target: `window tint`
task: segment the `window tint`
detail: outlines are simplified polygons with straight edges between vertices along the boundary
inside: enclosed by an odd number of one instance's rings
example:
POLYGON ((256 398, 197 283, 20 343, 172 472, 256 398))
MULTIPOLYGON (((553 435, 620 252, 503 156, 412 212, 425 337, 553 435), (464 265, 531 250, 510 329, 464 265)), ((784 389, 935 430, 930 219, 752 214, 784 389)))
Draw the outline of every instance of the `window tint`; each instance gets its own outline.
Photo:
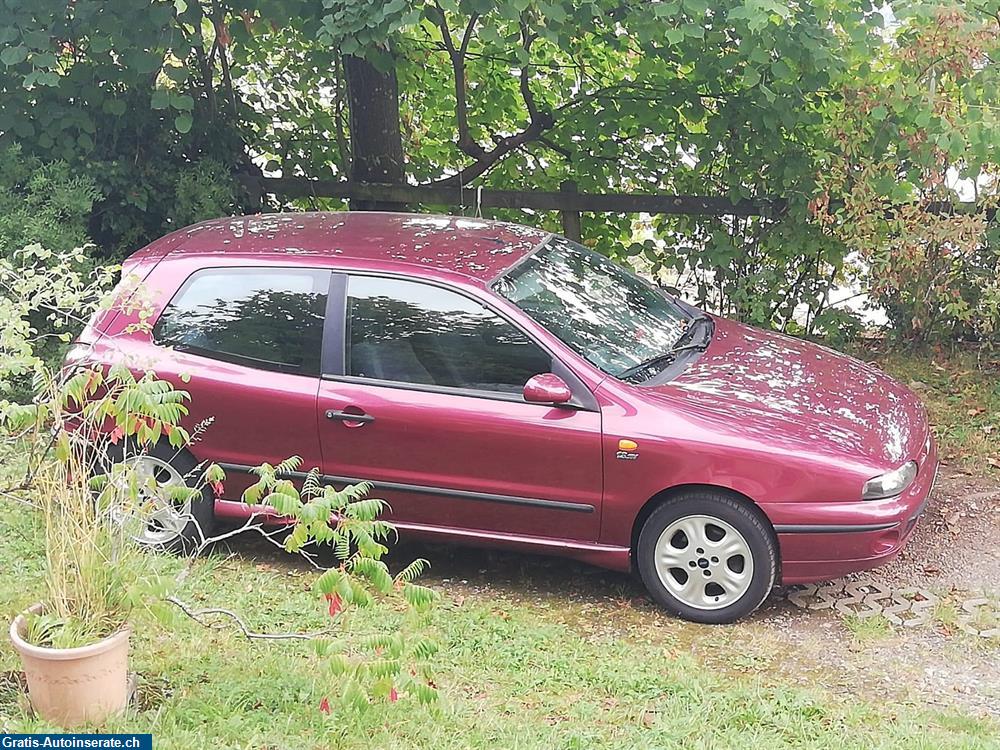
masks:
POLYGON ((154 328, 154 339, 159 343, 259 368, 318 375, 323 325, 330 274, 326 271, 271 268, 255 269, 215 269, 198 272, 189 279, 162 313, 154 328))
POLYGON ((357 276, 350 279, 348 289, 349 325, 348 332, 347 370, 350 375, 399 382, 519 394, 530 376, 550 371, 552 358, 512 325, 476 302, 462 295, 431 285, 399 280, 357 276))

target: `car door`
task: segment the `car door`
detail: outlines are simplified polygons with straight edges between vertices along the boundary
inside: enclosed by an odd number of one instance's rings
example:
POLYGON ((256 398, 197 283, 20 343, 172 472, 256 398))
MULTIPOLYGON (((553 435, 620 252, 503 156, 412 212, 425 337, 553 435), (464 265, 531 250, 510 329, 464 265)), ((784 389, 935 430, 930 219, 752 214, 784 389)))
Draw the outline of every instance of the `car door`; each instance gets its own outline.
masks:
POLYGON ((248 470, 265 461, 273 464, 295 454, 303 458, 303 470, 320 465, 316 410, 324 319, 331 274, 328 270, 260 266, 205 268, 191 272, 159 316, 153 329, 153 343, 158 352, 156 372, 191 393, 189 424, 199 433, 190 447, 197 459, 219 462, 227 469, 225 499, 239 501, 244 488, 255 480, 248 470))
POLYGON ((376 494, 391 503, 390 519, 403 526, 586 541, 598 539, 603 475, 601 461, 601 416, 591 393, 565 370, 574 392, 574 404, 559 406, 524 402, 522 386, 533 375, 561 367, 552 356, 511 322, 467 292, 419 279, 356 274, 342 278, 343 305, 329 325, 339 329, 344 343, 341 357, 325 372, 319 388, 320 436, 324 472, 339 481, 369 480, 376 483, 376 494))

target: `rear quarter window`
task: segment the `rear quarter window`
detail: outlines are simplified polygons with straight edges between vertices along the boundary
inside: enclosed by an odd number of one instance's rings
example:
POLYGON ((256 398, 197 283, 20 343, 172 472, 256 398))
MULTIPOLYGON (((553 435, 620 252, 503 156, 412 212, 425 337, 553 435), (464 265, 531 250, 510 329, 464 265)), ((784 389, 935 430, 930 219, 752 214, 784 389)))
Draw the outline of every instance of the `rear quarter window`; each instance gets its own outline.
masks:
POLYGON ((205 269, 190 276, 162 312, 153 329, 153 340, 158 344, 201 355, 258 368, 298 374, 318 375, 326 304, 331 272, 321 270, 265 268, 243 268, 205 269))

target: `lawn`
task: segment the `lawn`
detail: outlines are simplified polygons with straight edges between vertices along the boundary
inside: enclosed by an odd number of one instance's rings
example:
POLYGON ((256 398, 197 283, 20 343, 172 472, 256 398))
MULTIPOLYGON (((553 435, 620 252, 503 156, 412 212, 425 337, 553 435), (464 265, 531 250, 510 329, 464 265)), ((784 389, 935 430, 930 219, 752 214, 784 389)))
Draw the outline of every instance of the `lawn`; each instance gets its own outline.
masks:
POLYGON ((866 352, 862 358, 873 361, 889 373, 915 390, 927 404, 939 441, 943 459, 977 474, 1000 476, 1000 352, 982 349, 960 350, 954 352, 936 351, 921 352, 881 351, 866 352))
MULTIPOLYGON (((447 560, 429 581, 443 596, 431 619, 441 648, 435 660, 441 700, 434 706, 422 706, 406 697, 351 715, 338 712, 336 681, 307 642, 249 642, 233 629, 209 630, 178 614, 167 624, 140 617, 133 640, 133 667, 139 675, 138 706, 109 730, 152 732, 156 748, 547 748, 1000 748, 1000 726, 987 718, 931 710, 921 701, 897 701, 882 695, 843 695, 823 686, 837 683, 827 664, 812 664, 813 682, 789 678, 781 649, 768 642, 753 620, 730 627, 702 627, 679 622, 629 598, 636 589, 622 576, 620 603, 606 587, 616 576, 600 574, 592 595, 569 596, 557 588, 518 587, 516 563, 501 573, 515 584, 507 588, 476 588, 449 576, 447 560), (320 710, 322 698, 330 698, 334 710, 329 715, 320 710)), ((324 603, 309 589, 315 573, 291 558, 260 544, 239 541, 196 562, 179 595, 198 606, 223 606, 244 614, 250 626, 259 631, 308 631, 329 625, 324 603)), ((989 420, 971 409, 989 409, 996 420, 997 384, 963 374, 956 380, 900 357, 885 364, 905 381, 923 382, 946 449, 971 459, 996 454, 996 434, 973 429, 989 420)), ((10 508, 0 518, 0 613, 6 620, 39 595, 43 552, 38 521, 25 511, 10 508)), ((7 643, 0 652, 0 731, 42 731, 23 709, 14 652, 7 643)), ((377 607, 341 615, 342 626, 369 631, 392 623, 394 614, 377 607)), ((151 556, 151 564, 176 571, 183 561, 151 556)), ((436 549, 407 547, 404 554, 422 554, 435 561, 436 549)), ((966 365, 960 360, 939 365, 958 375, 966 365)))

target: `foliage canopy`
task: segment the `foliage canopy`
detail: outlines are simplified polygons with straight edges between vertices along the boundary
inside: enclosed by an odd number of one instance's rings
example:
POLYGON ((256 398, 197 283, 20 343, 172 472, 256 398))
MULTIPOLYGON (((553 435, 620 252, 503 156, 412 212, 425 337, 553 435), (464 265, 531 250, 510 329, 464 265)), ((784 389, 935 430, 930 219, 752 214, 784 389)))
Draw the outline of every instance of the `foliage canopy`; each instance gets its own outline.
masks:
MULTIPOLYGON (((359 135, 369 129, 384 141, 388 159, 397 132, 405 162, 395 174, 413 182, 456 184, 478 186, 550 189, 572 178, 582 191, 637 191, 782 199, 786 209, 773 217, 652 217, 637 236, 635 216, 587 216, 583 234, 598 247, 655 273, 667 272, 712 307, 747 320, 798 330, 792 312, 809 328, 832 329, 842 321, 830 305, 829 288, 853 273, 884 304, 903 331, 995 335, 997 241, 987 223, 936 222, 928 237, 919 219, 931 202, 956 197, 949 186, 964 178, 979 184, 981 199, 992 200, 1000 136, 997 55, 1000 44, 1000 2, 893 3, 878 11, 844 0, 790 4, 767 0, 500 0, 76 0, 9 0, 0 11, 0 144, 14 140, 33 156, 66 162, 93 175, 104 197, 90 224, 95 239, 110 255, 119 255, 166 230, 206 215, 261 207, 232 180, 239 173, 351 177, 361 156, 359 135), (954 234, 961 266, 940 274, 922 255, 951 257, 954 234), (356 72, 359 60, 390 85, 362 90, 356 72), (979 298, 994 300, 991 324, 978 326, 979 298), (901 204, 920 208, 909 222, 891 208, 901 204)), ((555 217, 516 215, 518 219, 554 225, 555 217)))

